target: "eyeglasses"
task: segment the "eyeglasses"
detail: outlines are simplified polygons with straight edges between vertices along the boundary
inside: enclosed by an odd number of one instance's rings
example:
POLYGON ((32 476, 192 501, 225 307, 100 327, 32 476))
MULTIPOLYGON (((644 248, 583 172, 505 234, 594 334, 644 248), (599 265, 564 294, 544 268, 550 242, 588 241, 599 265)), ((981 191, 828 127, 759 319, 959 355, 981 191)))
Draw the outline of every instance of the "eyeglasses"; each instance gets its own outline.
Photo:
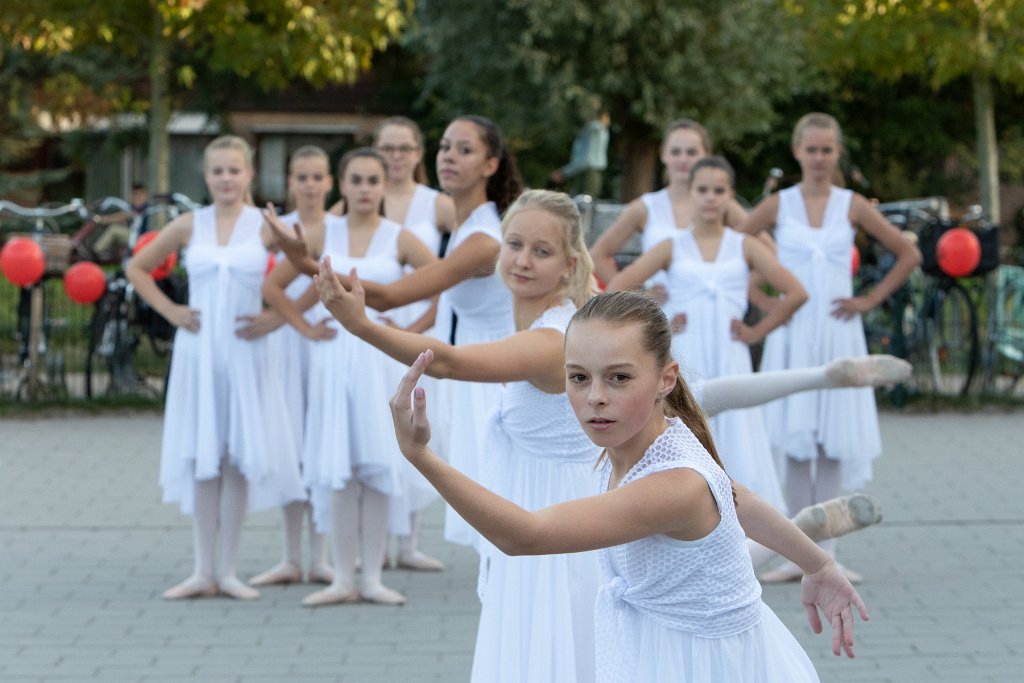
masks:
POLYGON ((419 146, 409 145, 402 145, 398 146, 392 145, 382 145, 377 147, 377 150, 384 155, 390 155, 394 154, 407 155, 412 153, 420 149, 419 146))

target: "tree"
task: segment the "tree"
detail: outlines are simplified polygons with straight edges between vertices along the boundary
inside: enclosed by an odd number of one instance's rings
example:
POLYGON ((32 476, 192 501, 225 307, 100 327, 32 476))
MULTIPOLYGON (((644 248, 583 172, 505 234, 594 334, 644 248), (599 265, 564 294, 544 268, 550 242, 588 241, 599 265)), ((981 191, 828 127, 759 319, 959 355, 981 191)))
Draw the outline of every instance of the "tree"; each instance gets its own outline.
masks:
POLYGON ((411 9, 411 0, 371 0, 346 4, 329 0, 127 0, 111 3, 64 0, 9 0, 0 14, 0 27, 4 39, 23 48, 51 54, 103 53, 133 67, 142 86, 120 105, 125 109, 142 105, 148 116, 149 140, 149 186, 153 192, 167 192, 167 125, 171 114, 194 83, 198 71, 230 74, 252 80, 265 90, 281 89, 296 79, 318 85, 350 81, 370 66, 371 56, 395 37, 402 28, 411 9))
POLYGON ((799 92, 806 81, 797 41, 789 41, 788 17, 773 0, 508 0, 499 4, 467 0, 425 0, 417 6, 418 26, 410 31, 407 43, 427 57, 424 97, 447 116, 472 111, 498 120, 518 152, 555 148, 565 155, 573 133, 581 122, 579 113, 598 95, 609 111, 624 165, 623 195, 627 199, 649 189, 656 176, 658 144, 662 128, 671 120, 685 115, 705 122, 716 137, 729 138, 769 130, 774 122, 773 102, 799 92))
POLYGON ((1016 0, 815 0, 811 2, 784 0, 788 11, 802 22, 815 54, 832 68, 841 71, 864 70, 893 81, 909 75, 922 76, 937 90, 958 77, 969 76, 972 89, 981 201, 988 217, 999 223, 999 168, 995 126, 993 85, 1024 89, 1024 4, 1016 0))

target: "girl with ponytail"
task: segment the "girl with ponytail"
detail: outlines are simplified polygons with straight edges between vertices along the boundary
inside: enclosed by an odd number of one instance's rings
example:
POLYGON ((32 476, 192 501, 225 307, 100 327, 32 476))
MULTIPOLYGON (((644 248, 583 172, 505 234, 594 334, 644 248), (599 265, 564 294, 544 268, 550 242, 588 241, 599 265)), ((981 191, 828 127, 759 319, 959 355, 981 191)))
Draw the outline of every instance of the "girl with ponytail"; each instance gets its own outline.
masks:
POLYGON ((853 655, 853 607, 866 619, 864 603, 832 559, 779 513, 742 486, 731 482, 719 464, 705 419, 683 380, 671 353, 672 334, 667 318, 654 300, 635 292, 615 292, 591 298, 573 317, 565 333, 564 361, 567 398, 584 432, 604 453, 597 471, 596 495, 539 509, 522 506, 470 480, 430 451, 425 392, 415 384, 431 367, 436 351, 429 348, 418 356, 390 402, 401 451, 465 519, 507 556, 598 551, 607 582, 597 593, 595 616, 596 681, 666 680, 683 681, 818 681, 810 660, 773 612, 763 603, 744 539, 745 534, 797 563, 805 572, 802 597, 813 631, 821 632, 820 609, 832 626, 833 653, 853 655))

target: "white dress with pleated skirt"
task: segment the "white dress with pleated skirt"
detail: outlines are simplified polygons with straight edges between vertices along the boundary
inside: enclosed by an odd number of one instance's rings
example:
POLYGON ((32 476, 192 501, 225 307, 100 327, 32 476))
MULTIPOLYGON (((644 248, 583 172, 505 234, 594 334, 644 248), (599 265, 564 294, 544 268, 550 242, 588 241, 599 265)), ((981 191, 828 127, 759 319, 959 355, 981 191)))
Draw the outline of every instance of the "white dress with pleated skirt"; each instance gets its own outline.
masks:
MULTIPOLYGON (((680 363, 688 382, 698 377, 709 379, 753 372, 749 346, 731 337, 732 319, 742 319, 747 308, 749 269, 743 250, 745 236, 726 227, 714 260, 705 262, 691 229, 679 231, 672 237, 672 259, 667 281, 669 297, 664 309, 670 319, 678 313, 686 313, 687 323, 684 330, 673 337, 673 354, 680 363)), ((725 411, 709 420, 716 447, 729 476, 749 488, 784 513, 786 508, 774 462, 763 413, 759 406, 745 409, 725 411)))
MULTIPOLYGON (((286 324, 267 335, 268 350, 272 368, 278 372, 287 413, 274 419, 287 419, 296 439, 300 464, 304 453, 303 445, 306 409, 308 404, 309 357, 313 341, 302 336, 293 326, 286 324)), ((292 300, 298 299, 313 283, 312 276, 300 273, 285 289, 286 296, 292 300)), ((313 306, 305 312, 304 317, 311 324, 318 323, 323 309, 313 306)), ((341 218, 327 213, 324 220, 325 230, 335 229, 341 218)), ((280 218, 287 226, 299 221, 298 212, 292 212, 280 218)), ((288 257, 282 252, 275 254, 276 264, 288 257)))
MULTIPOLYGON (((555 555, 508 557, 482 539, 479 591, 482 603, 471 680, 492 683, 560 683, 564 681, 583 683, 594 680, 593 608, 601 576, 596 552, 555 555)), ((595 466, 600 453, 583 432, 564 393, 546 394, 525 380, 503 384, 497 409, 488 426, 481 466, 485 486, 530 511, 592 495, 599 481, 595 466)), ((529 329, 554 329, 563 335, 576 308, 568 301, 543 313, 529 329)))
POLYGON ((255 207, 243 207, 226 245, 218 245, 214 207, 208 206, 194 212, 191 238, 182 258, 189 280, 189 306, 199 311, 200 323, 198 333, 179 328, 175 334, 166 400, 160 474, 164 502, 179 503, 183 513, 193 513, 195 481, 219 477, 222 456, 238 468, 249 484, 249 510, 277 507, 306 497, 298 473, 297 443, 287 420, 277 424, 273 417, 286 411, 278 374, 273 370, 266 339, 244 340, 235 335, 239 316, 258 314, 262 308, 261 287, 269 255, 261 239, 262 215, 255 207))
MULTIPOLYGON (((766 340, 761 367, 763 371, 818 366, 837 358, 867 355, 867 347, 860 315, 844 321, 831 315, 834 299, 852 296, 850 257, 855 231, 849 219, 852 191, 836 187, 831 189, 821 228, 810 226, 799 185, 778 192, 779 204, 775 233, 779 261, 796 275, 811 297, 794 315, 789 323, 770 334, 766 340)), ((871 477, 873 460, 881 454, 881 441, 873 388, 844 388, 803 392, 766 404, 765 413, 772 445, 778 461, 786 456, 799 460, 817 460, 819 444, 826 456, 842 462, 842 485, 850 489, 861 488, 871 477)))
MULTIPOLYGON (((331 491, 344 489, 353 478, 384 494, 393 495, 402 490, 402 457, 396 440, 388 402, 406 368, 376 348, 352 335, 335 323, 338 333, 334 339, 314 342, 310 354, 309 405, 307 413, 303 480, 310 489, 317 529, 325 533, 329 530, 331 491)), ((385 284, 395 281, 403 275, 398 253, 399 225, 382 218, 363 257, 349 256, 349 222, 343 217, 337 227, 325 231, 323 255, 330 256, 335 271, 347 273, 354 267, 362 280, 385 284)), ((331 317, 322 303, 317 303, 318 317, 331 317)))
MULTIPOLYGON (((410 533, 410 513, 420 510, 439 498, 435 489, 406 459, 402 458, 404 491, 390 497, 390 514, 389 533, 403 535, 410 533)), ((439 252, 441 237, 436 221, 436 203, 439 192, 425 185, 417 184, 405 216, 402 227, 413 234, 436 256, 439 252)), ((419 382, 428 396, 428 417, 432 426, 431 447, 442 456, 446 457, 447 415, 442 382, 424 375, 419 382)), ((399 327, 408 327, 424 315, 434 303, 427 299, 402 306, 385 314, 399 327)), ((423 333, 447 342, 443 336, 450 327, 450 316, 447 321, 423 333)), ((412 266, 406 266, 403 273, 407 275, 413 271, 412 266)))
MULTIPOLYGON (((607 582, 600 588, 595 608, 597 675, 599 683, 646 683, 657 680, 678 683, 801 683, 819 681, 812 664, 794 637, 761 598, 761 588, 754 575, 742 528, 738 522, 729 479, 683 422, 675 417, 621 482, 619 488, 646 476, 681 468, 693 469, 707 481, 720 511, 721 520, 712 532, 700 540, 682 541, 660 534, 600 551, 607 582)), ((607 462, 602 469, 601 492, 608 488, 611 468, 607 462)))
MULTIPOLYGON (((439 309, 452 311, 456 317, 455 345, 496 342, 515 333, 511 294, 496 271, 490 275, 464 280, 442 293, 439 309)), ((488 419, 498 402, 499 384, 457 381, 448 383, 444 390, 448 395, 449 420, 448 463, 479 482, 481 448, 488 419)), ((476 208, 454 234, 448 247, 448 253, 452 253, 470 236, 481 233, 501 243, 500 217, 494 202, 488 202, 476 208)), ((444 538, 450 542, 477 547, 480 535, 452 509, 446 507, 444 538)))

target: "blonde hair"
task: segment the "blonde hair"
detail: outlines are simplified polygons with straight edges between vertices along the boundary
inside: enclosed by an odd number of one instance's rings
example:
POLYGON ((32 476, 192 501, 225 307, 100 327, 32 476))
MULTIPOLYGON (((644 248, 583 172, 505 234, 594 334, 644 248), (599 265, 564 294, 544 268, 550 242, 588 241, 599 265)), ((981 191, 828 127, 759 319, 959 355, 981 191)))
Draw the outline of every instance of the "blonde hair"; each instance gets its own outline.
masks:
POLYGON ((833 130, 836 135, 838 144, 843 148, 843 136, 841 128, 837 120, 832 116, 826 113, 816 112, 812 112, 807 114, 800 118, 794 128, 792 138, 792 147, 798 147, 804 134, 808 128, 816 128, 820 129, 833 130))
MULTIPOLYGON (((567 337, 574 323, 591 320, 598 320, 616 324, 641 326, 643 350, 654 358, 659 367, 664 368, 672 361, 672 332, 667 318, 660 305, 647 295, 631 291, 604 292, 594 297, 577 311, 571 320, 566 333, 567 337)), ((716 450, 705 415, 681 376, 677 376, 676 385, 663 401, 664 412, 667 417, 680 417, 719 466, 724 468, 716 450)))
POLYGON ((294 162, 300 159, 311 158, 320 158, 324 160, 329 172, 330 172, 329 154, 317 145, 303 145, 294 150, 289 157, 289 171, 291 171, 291 167, 294 162))
POLYGON ((568 259, 575 259, 573 269, 561 291, 578 307, 583 306, 591 297, 596 290, 596 281, 593 275, 593 263, 584 241, 581 216, 576 203, 565 193, 546 190, 528 190, 519 196, 504 214, 501 224, 502 236, 506 233, 509 224, 515 215, 526 210, 535 209, 544 211, 559 221, 561 228, 562 246, 568 259))

